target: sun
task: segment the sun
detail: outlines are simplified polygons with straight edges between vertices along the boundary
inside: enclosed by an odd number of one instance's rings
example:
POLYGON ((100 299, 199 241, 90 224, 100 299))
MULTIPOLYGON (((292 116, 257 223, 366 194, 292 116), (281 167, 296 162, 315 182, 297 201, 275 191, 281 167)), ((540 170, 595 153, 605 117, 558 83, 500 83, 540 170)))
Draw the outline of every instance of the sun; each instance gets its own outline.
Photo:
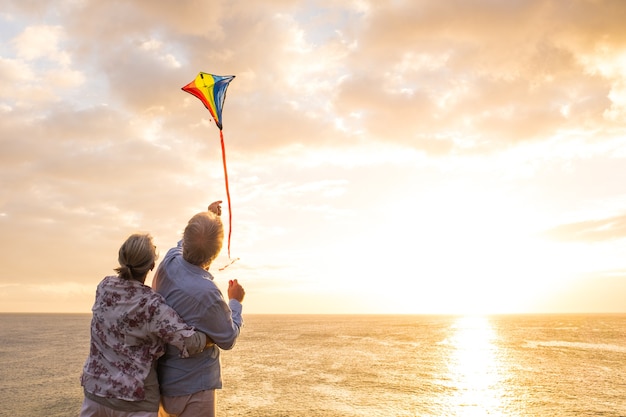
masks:
POLYGON ((516 200, 505 194, 493 192, 476 187, 460 186, 438 192, 429 199, 416 202, 405 201, 403 213, 387 220, 389 230, 399 230, 407 237, 402 250, 402 259, 386 267, 388 274, 401 282, 406 289, 404 312, 447 313, 459 314, 520 312, 530 308, 536 288, 559 276, 561 258, 554 258, 548 244, 536 232, 541 228, 542 220, 523 207, 515 204, 516 200), (407 225, 410 218, 410 231, 407 225))

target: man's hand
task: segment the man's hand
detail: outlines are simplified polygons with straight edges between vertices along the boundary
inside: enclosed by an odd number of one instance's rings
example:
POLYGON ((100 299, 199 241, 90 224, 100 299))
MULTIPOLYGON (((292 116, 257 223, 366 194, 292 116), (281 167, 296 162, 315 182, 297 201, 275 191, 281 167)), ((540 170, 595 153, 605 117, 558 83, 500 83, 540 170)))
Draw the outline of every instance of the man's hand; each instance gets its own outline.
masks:
POLYGON ((239 302, 243 302, 244 297, 245 295, 245 291, 242 286, 238 283, 237 279, 229 281, 228 294, 229 299, 235 299, 239 301, 239 302))
POLYGON ((211 203, 208 207, 208 211, 212 212, 219 216, 221 216, 221 211, 222 213, 221 206, 222 202, 221 200, 211 203))

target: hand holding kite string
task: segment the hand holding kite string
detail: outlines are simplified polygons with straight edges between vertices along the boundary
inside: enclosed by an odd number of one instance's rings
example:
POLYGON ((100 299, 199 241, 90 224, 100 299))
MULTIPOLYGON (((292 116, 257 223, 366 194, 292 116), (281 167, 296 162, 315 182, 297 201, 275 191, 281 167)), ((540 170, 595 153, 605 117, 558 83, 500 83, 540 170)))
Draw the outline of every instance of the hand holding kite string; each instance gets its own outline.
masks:
MULTIPOLYGON (((207 210, 217 215, 217 216, 221 216, 222 211, 221 207, 222 201, 220 200, 212 203, 208 206, 207 210)), ((231 259, 230 263, 219 269, 221 271, 232 264, 240 258, 236 258, 232 260, 231 259)), ((240 301, 244 300, 242 298, 240 301)))
MULTIPOLYGON (((227 171, 225 149, 222 128, 222 111, 227 88, 230 82, 236 76, 221 76, 200 72, 195 80, 186 85, 181 89, 199 98, 211 114, 220 131, 220 137, 227 198, 228 203, 229 215, 228 252, 229 259, 231 259, 230 250, 230 246, 232 227, 232 221, 231 204, 227 171)), ((238 258, 233 260, 227 265, 219 270, 222 270, 237 260, 238 258)), ((218 204, 219 211, 218 215, 222 214, 218 204)), ((213 204, 208 208, 210 210, 213 204)))
POLYGON ((221 200, 211 203, 208 207, 208 211, 215 213, 217 216, 221 216, 221 211, 222 213, 221 206, 222 202, 221 200))

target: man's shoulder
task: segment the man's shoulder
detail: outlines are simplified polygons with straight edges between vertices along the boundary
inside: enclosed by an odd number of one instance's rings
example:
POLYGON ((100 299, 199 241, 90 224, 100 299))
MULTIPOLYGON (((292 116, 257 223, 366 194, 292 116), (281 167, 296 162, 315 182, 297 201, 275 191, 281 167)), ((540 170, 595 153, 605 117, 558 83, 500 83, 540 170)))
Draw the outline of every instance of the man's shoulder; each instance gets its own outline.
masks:
POLYGON ((182 257, 182 246, 178 245, 169 249, 166 254, 163 260, 164 261, 178 257, 182 257))
MULTIPOLYGON (((189 293, 203 293, 215 291, 218 291, 218 288, 214 282, 205 276, 197 274, 191 274, 181 277, 180 285, 185 287, 189 293)), ((175 282, 178 280, 174 277, 173 281, 175 282)))
POLYGON ((158 290, 163 279, 167 281, 168 288, 185 293, 190 295, 207 293, 219 290, 215 283, 207 275, 194 271, 185 270, 185 268, 176 268, 170 269, 165 266, 165 271, 160 271, 160 273, 155 276, 155 281, 157 289, 158 290))

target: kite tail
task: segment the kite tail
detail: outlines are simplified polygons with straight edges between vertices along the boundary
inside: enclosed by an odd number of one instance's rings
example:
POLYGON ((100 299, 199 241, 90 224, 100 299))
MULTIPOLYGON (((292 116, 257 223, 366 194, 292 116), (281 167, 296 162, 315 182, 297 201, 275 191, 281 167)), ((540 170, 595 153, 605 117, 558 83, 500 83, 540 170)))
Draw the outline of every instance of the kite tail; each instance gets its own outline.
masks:
MULTIPOLYGON (((228 255, 230 261, 231 258, 230 251, 230 247, 232 227, 232 221, 231 202, 230 197, 228 175, 227 170, 225 148, 223 134, 222 130, 220 128, 220 135, 222 154, 225 182, 227 198, 229 215, 229 223, 228 242, 227 246, 228 250, 228 255)), ((233 260, 227 265, 220 269, 221 270, 225 269, 228 266, 236 261, 237 259, 233 260)))

